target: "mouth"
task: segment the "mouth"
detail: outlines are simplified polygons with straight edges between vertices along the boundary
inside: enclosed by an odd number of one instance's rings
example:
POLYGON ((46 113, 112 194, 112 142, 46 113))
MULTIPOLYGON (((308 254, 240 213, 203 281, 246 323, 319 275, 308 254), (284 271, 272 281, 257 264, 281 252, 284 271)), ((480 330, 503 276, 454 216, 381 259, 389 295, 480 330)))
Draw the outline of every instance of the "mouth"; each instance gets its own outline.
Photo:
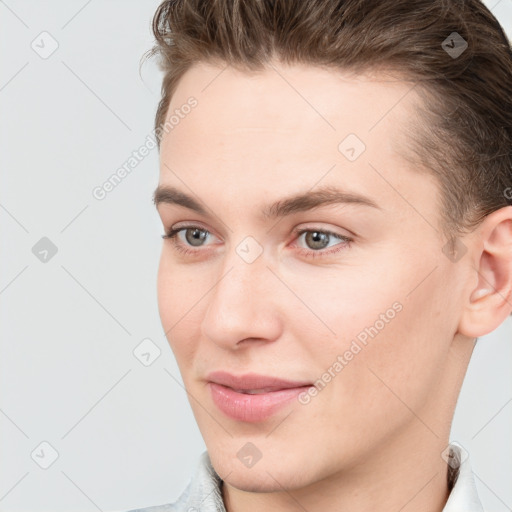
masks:
POLYGON ((281 389, 287 389, 285 388, 276 388, 266 387, 268 388, 258 389, 246 389, 248 390, 242 389, 234 389, 233 391, 238 392, 236 393, 251 394, 260 394, 267 393, 275 391, 279 391, 281 389))
POLYGON ((267 392, 312 385, 312 383, 307 381, 297 381, 285 380, 277 377, 269 376, 253 373, 249 373, 238 376, 225 371, 215 371, 207 375, 206 380, 218 384, 231 388, 236 391, 245 392, 267 392))
POLYGON ((213 402, 222 413, 233 420, 253 423, 262 422, 270 418, 287 405, 300 394, 314 384, 302 381, 286 381, 278 378, 254 374, 248 374, 237 376, 224 372, 215 372, 208 375, 208 385, 213 402))

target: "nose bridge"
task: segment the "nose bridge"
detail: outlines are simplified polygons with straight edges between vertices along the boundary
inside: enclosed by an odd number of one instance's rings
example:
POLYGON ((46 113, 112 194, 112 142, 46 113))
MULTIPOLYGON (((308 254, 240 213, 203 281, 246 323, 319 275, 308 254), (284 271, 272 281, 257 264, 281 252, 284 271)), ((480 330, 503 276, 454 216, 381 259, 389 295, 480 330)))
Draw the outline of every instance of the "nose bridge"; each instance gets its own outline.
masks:
POLYGON ((275 285, 275 278, 267 267, 267 263, 263 253, 263 248, 253 239, 247 237, 236 246, 231 248, 225 256, 216 282, 209 296, 208 307, 202 322, 203 333, 210 339, 220 344, 230 345, 234 346, 239 341, 249 338, 268 339, 276 336, 278 325, 277 312, 272 296, 272 289, 275 285))

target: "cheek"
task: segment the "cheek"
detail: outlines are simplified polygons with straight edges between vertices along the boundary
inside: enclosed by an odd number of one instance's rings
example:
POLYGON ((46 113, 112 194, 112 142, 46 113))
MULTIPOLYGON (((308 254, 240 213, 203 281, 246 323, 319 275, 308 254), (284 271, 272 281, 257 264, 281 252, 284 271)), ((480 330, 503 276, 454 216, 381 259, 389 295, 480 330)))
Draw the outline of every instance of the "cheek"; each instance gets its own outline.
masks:
POLYGON ((163 247, 160 259, 157 276, 157 295, 159 311, 162 324, 165 332, 166 332, 171 328, 175 314, 176 298, 176 286, 180 286, 175 284, 175 280, 173 275, 172 268, 169 264, 165 254, 166 252, 163 247))
POLYGON ((158 269, 157 280, 157 288, 158 302, 160 314, 164 328, 168 329, 174 325, 178 326, 181 323, 186 320, 189 310, 192 314, 194 305, 198 303, 204 295, 208 288, 203 289, 202 285, 206 281, 201 275, 201 271, 191 266, 178 264, 173 257, 171 252, 171 248, 164 244, 161 255, 158 269))
POLYGON ((431 391, 440 377, 444 360, 449 349, 451 338, 450 327, 443 318, 438 299, 443 289, 441 280, 433 278, 430 282, 423 283, 423 288, 412 293, 408 287, 396 288, 388 295, 369 299, 359 303, 360 307, 352 306, 351 315, 354 325, 347 328, 347 336, 343 340, 344 349, 350 352, 358 351, 343 370, 343 378, 337 382, 339 396, 346 396, 353 410, 357 410, 357 404, 365 403, 375 418, 392 422, 410 414, 405 404, 413 410, 420 410, 425 404, 431 391), (394 299, 397 307, 389 309, 394 299), (354 350, 354 344, 362 348, 354 350))
MULTIPOLYGON (((287 275, 288 282, 293 282, 294 291, 309 311, 303 308, 300 303, 294 304, 295 308, 288 311, 295 323, 300 323, 302 330, 307 323, 317 327, 316 341, 309 343, 310 355, 318 362, 324 364, 328 362, 324 357, 338 354, 349 348, 351 341, 357 338, 363 342, 370 339, 369 329, 375 333, 374 325, 381 336, 400 315, 403 297, 389 268, 385 270, 371 265, 360 264, 329 269, 313 268, 298 275, 287 275), (317 350, 320 342, 323 350, 317 350)), ((297 341, 306 341, 297 331, 297 341)), ((289 322, 289 328, 294 323, 289 322)))
POLYGON ((164 247, 160 260, 157 277, 157 293, 159 314, 162 326, 172 350, 180 367, 192 358, 195 348, 192 341, 197 338, 191 330, 190 319, 194 317, 197 308, 206 290, 202 290, 197 281, 191 274, 179 266, 172 263, 164 247))
MULTIPOLYGON (((431 274, 436 265, 435 261, 411 257, 397 265, 395 257, 388 259, 389 266, 382 260, 372 267, 339 269, 314 280, 304 277, 296 291, 333 332, 329 333, 318 321, 319 329, 314 343, 303 344, 319 378, 329 371, 336 376, 334 385, 328 384, 332 391, 324 394, 326 399, 339 401, 340 407, 347 406, 346 400, 356 409, 356 403, 368 403, 377 409, 394 400, 400 408, 400 401, 393 396, 393 392, 410 405, 421 403, 439 374, 453 334, 449 324, 451 306, 446 297, 448 278, 440 268, 431 274), (331 392, 336 393, 336 397, 329 396, 331 392)), ((305 321, 303 317, 300 329, 304 329, 305 321)))

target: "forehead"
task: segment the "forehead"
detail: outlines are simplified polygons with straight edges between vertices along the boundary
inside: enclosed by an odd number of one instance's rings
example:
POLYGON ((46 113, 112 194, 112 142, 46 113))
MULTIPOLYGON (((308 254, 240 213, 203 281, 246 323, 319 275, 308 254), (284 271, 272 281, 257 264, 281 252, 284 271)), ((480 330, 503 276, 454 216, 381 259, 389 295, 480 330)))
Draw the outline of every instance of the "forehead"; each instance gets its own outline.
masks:
POLYGON ((271 126, 291 130, 306 124, 312 129, 323 128, 334 132, 349 129, 362 135, 377 128, 381 129, 403 119, 411 110, 411 104, 416 98, 414 92, 414 82, 406 81, 383 71, 355 75, 350 72, 302 64, 286 65, 272 61, 264 70, 247 72, 238 70, 232 67, 201 63, 196 64, 183 75, 170 102, 168 117, 192 96, 198 99, 201 115, 195 117, 196 123, 194 128, 212 133, 212 114, 216 116, 214 120, 217 128, 264 130, 271 126))
POLYGON ((414 105, 417 100, 413 82, 403 81, 389 75, 356 75, 335 70, 303 65, 289 66, 273 63, 262 72, 242 72, 229 66, 221 67, 200 63, 187 71, 180 81, 168 109, 167 118, 181 112, 180 119, 162 139, 160 183, 181 186, 183 178, 198 196, 222 194, 226 201, 259 191, 279 199, 279 190, 290 192, 314 187, 316 183, 341 186, 353 191, 381 198, 380 204, 396 202, 397 189, 417 188, 422 180, 431 185, 432 179, 410 170, 411 165, 398 155, 414 115, 414 105), (193 109, 180 109, 193 98, 198 102, 193 109))
POLYGON ((265 70, 256 72, 242 72, 229 66, 221 67, 205 63, 196 64, 183 75, 170 102, 167 118, 181 110, 193 96, 198 104, 189 114, 180 118, 163 140, 163 150, 169 150, 169 141, 175 155, 190 152, 201 153, 201 147, 196 146, 197 141, 210 142, 216 145, 217 153, 232 152, 237 148, 249 150, 253 140, 253 154, 264 153, 278 144, 284 154, 288 148, 303 148, 304 157, 313 146, 319 149, 334 148, 337 152, 339 142, 352 132, 368 146, 390 145, 404 135, 401 129, 413 110, 412 102, 416 99, 412 82, 405 82, 386 74, 356 75, 336 70, 304 65, 285 65, 272 62, 265 70), (267 144, 263 148, 257 144, 267 144), (192 139, 194 143, 185 144, 192 139))

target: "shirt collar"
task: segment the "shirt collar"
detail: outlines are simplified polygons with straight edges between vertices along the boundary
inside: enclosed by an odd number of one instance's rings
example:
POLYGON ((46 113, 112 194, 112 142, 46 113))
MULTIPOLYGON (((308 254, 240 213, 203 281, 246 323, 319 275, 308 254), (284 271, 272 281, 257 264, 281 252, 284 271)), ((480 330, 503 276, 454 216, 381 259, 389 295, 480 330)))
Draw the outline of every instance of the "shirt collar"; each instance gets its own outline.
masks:
POLYGON ((201 455, 195 469, 194 475, 183 493, 175 504, 175 510, 185 510, 207 512, 226 512, 222 496, 222 481, 219 475, 215 471, 211 463, 208 452, 204 451, 201 455))
POLYGON ((452 469, 454 484, 444 508, 442 512, 484 512, 484 510, 478 496, 475 482, 470 463, 469 456, 465 450, 456 443, 449 444, 450 451, 449 460, 449 465, 452 469))
MULTIPOLYGON (((197 510, 203 512, 226 512, 222 497, 222 480, 213 467, 207 451, 201 454, 197 464, 194 476, 185 490, 176 503, 176 510, 197 510)), ((467 452, 457 444, 451 443, 449 447, 450 453, 449 458, 451 486, 450 494, 442 512, 485 512, 479 499, 467 452)))

